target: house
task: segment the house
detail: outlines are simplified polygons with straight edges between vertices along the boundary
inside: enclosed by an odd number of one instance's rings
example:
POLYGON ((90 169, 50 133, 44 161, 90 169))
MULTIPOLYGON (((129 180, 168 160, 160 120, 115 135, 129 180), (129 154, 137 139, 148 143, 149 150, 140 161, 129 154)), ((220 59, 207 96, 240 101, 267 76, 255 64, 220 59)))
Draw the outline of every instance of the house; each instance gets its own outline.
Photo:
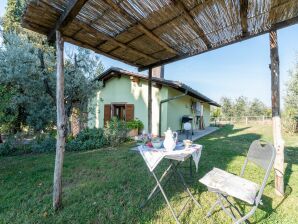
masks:
MULTIPOLYGON (((89 104, 94 112, 89 114, 89 119, 88 126, 100 128, 109 120, 114 116, 124 120, 130 120, 136 118, 140 119, 144 124, 144 129, 148 131, 148 77, 144 75, 131 72, 118 68, 112 67, 101 74, 96 80, 102 81, 103 87, 97 93, 95 98, 91 99, 89 104)), ((152 82, 152 135, 158 135, 161 128, 161 134, 169 127, 173 130, 181 130, 182 124, 182 116, 185 119, 191 119, 194 130, 195 129, 203 128, 209 126, 210 112, 210 105, 219 106, 216 102, 212 100, 188 86, 180 82, 163 79, 163 71, 153 73, 152 82)))

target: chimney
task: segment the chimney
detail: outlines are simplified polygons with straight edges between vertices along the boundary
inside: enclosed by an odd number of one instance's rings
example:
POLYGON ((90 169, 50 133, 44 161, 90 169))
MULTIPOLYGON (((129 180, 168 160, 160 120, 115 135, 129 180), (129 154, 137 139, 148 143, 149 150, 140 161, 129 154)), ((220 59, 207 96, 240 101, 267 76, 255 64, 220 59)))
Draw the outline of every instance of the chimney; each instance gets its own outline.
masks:
POLYGON ((152 70, 152 77, 161 78, 163 79, 164 77, 164 66, 162 65, 163 66, 154 67, 152 70))

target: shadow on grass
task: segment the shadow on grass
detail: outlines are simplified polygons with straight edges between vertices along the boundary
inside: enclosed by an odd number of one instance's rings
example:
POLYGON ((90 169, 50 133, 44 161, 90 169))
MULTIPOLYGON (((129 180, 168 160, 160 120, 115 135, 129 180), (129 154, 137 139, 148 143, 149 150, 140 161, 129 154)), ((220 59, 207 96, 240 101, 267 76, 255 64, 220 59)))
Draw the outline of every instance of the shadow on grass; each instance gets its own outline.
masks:
MULTIPOLYGON (((0 194, 1 201, 0 206, 0 223, 70 223, 100 223, 175 223, 165 201, 160 193, 144 209, 140 209, 140 205, 146 198, 156 183, 153 178, 140 155, 130 150, 132 146, 128 144, 115 149, 106 149, 86 152, 66 153, 63 172, 63 200, 64 208, 58 213, 51 212, 52 174, 54 162, 54 155, 39 155, 28 157, 17 157, 5 162, 0 160, 0 183, 3 183, 0 194), (17 204, 22 204, 23 212, 19 211, 17 204)), ((196 209, 194 204, 190 203, 189 207, 181 216, 181 223, 204 223, 204 217, 210 205, 216 200, 211 193, 205 194, 207 189, 199 183, 198 179, 215 167, 239 174, 250 144, 253 140, 262 138, 260 134, 250 133, 244 128, 235 128, 231 126, 226 126, 196 142, 203 145, 203 150, 198 173, 194 173, 194 181, 188 184, 196 198, 200 199, 204 210, 196 209)), ((261 212, 257 221, 267 219, 285 201, 295 187, 290 185, 294 181, 289 179, 293 173, 293 165, 297 164, 298 152, 297 148, 287 148, 286 153, 287 166, 285 170, 286 197, 272 209, 272 198, 263 196, 264 205, 258 208, 263 209, 266 213, 261 212)), ((171 203, 176 211, 184 205, 184 201, 188 199, 182 186, 178 184, 177 178, 172 178, 164 189, 171 203)), ((216 214, 215 223, 231 222, 224 215, 216 214)), ((156 172, 161 174, 168 165, 167 161, 163 161, 157 168, 156 172)), ((188 161, 184 165, 187 169, 181 169, 185 177, 189 176, 188 161)), ((267 184, 272 188, 274 181, 267 184)), ((260 179, 258 175, 255 179, 260 179)), ((206 223, 213 222, 207 220, 206 223)))
MULTIPOLYGON (((234 158, 238 156, 242 156, 246 157, 247 152, 251 142, 257 139, 261 139, 262 136, 258 134, 252 133, 238 135, 234 135, 240 132, 248 128, 234 129, 232 125, 229 125, 224 128, 213 135, 198 142, 206 147, 210 149, 204 151, 202 158, 207 157, 209 162, 201 161, 200 165, 202 165, 204 170, 210 170, 214 167, 217 167, 221 169, 226 170, 229 164, 234 158), (213 153, 219 154, 219 156, 212 156, 213 153)), ((259 218, 253 223, 257 223, 268 218, 272 213, 276 213, 278 209, 291 194, 293 190, 289 184, 289 180, 292 173, 292 165, 297 164, 298 156, 298 147, 286 147, 286 161, 287 165, 285 171, 284 181, 285 187, 285 194, 281 201, 273 208, 272 205, 273 199, 263 194, 262 199, 263 205, 259 205, 258 209, 260 209, 266 212, 266 214, 260 218, 259 218)), ((248 209, 250 206, 236 199, 235 203, 238 209, 241 211, 242 215, 246 214, 248 209)), ((271 185, 274 189, 274 180, 268 182, 267 186, 271 185)), ((220 208, 213 213, 214 214, 220 211, 220 208)))
MULTIPOLYGON (((189 184, 189 187, 194 190, 197 197, 203 192, 207 190, 206 188, 198 183, 198 179, 215 167, 225 170, 227 170, 229 163, 236 157, 241 156, 245 156, 252 141, 261 138, 261 135, 253 133, 238 134, 241 132, 249 128, 249 127, 235 129, 233 125, 228 125, 215 132, 197 141, 198 143, 203 145, 203 151, 200 162, 199 166, 199 173, 195 175, 196 181, 189 184)), ((169 199, 178 195, 183 191, 183 189, 171 188, 166 188, 166 193, 170 192, 169 193, 169 199)), ((158 200, 153 202, 157 209, 163 207, 167 206, 163 198, 160 196, 158 200)), ((184 219, 188 219, 189 214, 184 214, 184 219)), ((145 208, 142 212, 146 212, 145 208)), ((240 173, 241 166, 238 172, 240 173)), ((153 206, 148 204, 147 206, 153 206)))
MULTIPOLYGON (((107 151, 90 153, 85 153, 76 158, 78 162, 85 163, 83 173, 82 166, 78 167, 79 174, 78 179, 83 184, 89 183, 87 188, 84 184, 81 188, 76 187, 77 195, 68 195, 68 201, 64 204, 69 207, 75 207, 77 202, 70 199, 76 197, 86 201, 79 204, 94 204, 91 200, 98 201, 102 201, 104 205, 98 204, 90 209, 95 209, 95 213, 86 209, 81 212, 91 221, 103 223, 175 223, 163 197, 160 192, 145 208, 141 209, 140 206, 149 194, 156 183, 141 157, 138 153, 129 150, 131 146, 127 146, 127 148, 116 151, 111 150, 107 151), (81 180, 82 177, 87 179, 84 181, 81 180), (99 180, 94 180, 95 175, 99 180)), ((228 125, 205 137, 196 142, 203 145, 203 151, 199 166, 199 172, 194 174, 194 182, 187 181, 192 192, 195 192, 195 197, 201 200, 204 210, 195 210, 195 205, 190 203, 189 208, 181 216, 181 223, 189 223, 189 220, 193 220, 193 211, 201 213, 195 217, 199 219, 204 219, 205 213, 209 208, 206 201, 201 198, 202 193, 208 190, 198 182, 198 179, 215 167, 239 174, 251 142, 262 137, 259 133, 241 133, 250 127, 236 129, 232 125, 228 125), (231 166, 237 158, 237 166, 231 166)), ((280 206, 292 191, 291 186, 288 185, 289 180, 292 173, 292 164, 297 162, 297 156, 293 159, 292 154, 298 152, 298 150, 287 148, 291 155, 287 159, 288 165, 285 171, 286 197, 276 206, 272 209, 272 198, 263 195, 263 206, 258 207, 267 213, 258 218, 258 222, 267 218, 280 206)), ((168 198, 176 213, 188 198, 184 191, 182 185, 178 184, 177 178, 171 178, 168 184, 164 189, 168 198)), ((161 174, 168 165, 168 161, 164 160, 156 169, 156 173, 161 174)), ((73 160, 69 169, 72 173, 68 177, 73 180, 73 173, 77 165, 73 160)), ((186 178, 189 174, 188 161, 183 165, 187 168, 181 170, 186 178)), ((248 207, 239 202, 239 206, 242 211, 246 211, 248 207)), ((215 202, 215 197, 210 197, 211 203, 215 202)), ((273 185, 273 182, 269 182, 268 185, 273 185)), ((76 159, 72 156, 72 160, 76 159)))
MULTIPOLYGON (((262 200, 264 205, 259 207, 259 209, 266 211, 266 214, 262 217, 258 219, 255 223, 261 222, 261 221, 266 219, 274 213, 277 213, 277 209, 284 203, 291 194, 293 192, 293 188, 292 187, 289 183, 290 178, 293 172, 292 168, 294 164, 298 164, 298 147, 286 147, 285 150, 285 163, 287 164, 285 169, 284 178, 285 193, 284 196, 280 202, 273 208, 272 207, 272 198, 263 195, 262 200)), ((274 180, 273 180, 266 185, 273 185, 274 187, 274 180)))

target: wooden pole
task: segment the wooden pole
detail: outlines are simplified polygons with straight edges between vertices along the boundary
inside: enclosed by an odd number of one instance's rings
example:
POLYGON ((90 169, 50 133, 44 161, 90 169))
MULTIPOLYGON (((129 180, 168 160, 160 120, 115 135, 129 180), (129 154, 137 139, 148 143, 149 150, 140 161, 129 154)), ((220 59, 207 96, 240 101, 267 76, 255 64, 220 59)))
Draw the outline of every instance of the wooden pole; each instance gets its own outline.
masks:
POLYGON ((148 79, 148 133, 152 134, 152 68, 149 68, 148 79))
POLYGON ((53 194, 53 207, 56 211, 61 205, 62 201, 62 172, 64 155, 65 147, 65 119, 64 96, 64 42, 60 32, 56 30, 56 47, 57 55, 56 53, 57 61, 57 76, 56 97, 57 119, 57 138, 56 149, 55 168, 54 173, 53 194))
POLYGON ((279 75, 280 73, 279 66, 278 43, 276 30, 272 30, 269 35, 270 39, 270 47, 271 67, 270 65, 271 71, 271 81, 272 103, 272 112, 273 134, 274 146, 276 150, 276 157, 274 165, 275 175, 275 190, 277 195, 284 196, 284 142, 282 138, 281 118, 280 115, 280 86, 279 82, 280 80, 279 75))

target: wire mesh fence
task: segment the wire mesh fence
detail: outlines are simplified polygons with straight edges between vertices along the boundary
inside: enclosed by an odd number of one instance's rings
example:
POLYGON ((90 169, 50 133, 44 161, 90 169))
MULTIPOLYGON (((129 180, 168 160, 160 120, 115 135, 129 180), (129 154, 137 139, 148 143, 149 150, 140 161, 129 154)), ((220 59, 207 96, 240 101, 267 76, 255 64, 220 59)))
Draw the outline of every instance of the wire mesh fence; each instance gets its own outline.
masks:
POLYGON ((243 124, 247 125, 252 124, 260 124, 262 125, 271 124, 272 120, 272 117, 270 116, 243 116, 241 117, 211 117, 210 120, 210 124, 213 126, 219 126, 227 124, 235 124, 235 123, 239 124, 243 124))

